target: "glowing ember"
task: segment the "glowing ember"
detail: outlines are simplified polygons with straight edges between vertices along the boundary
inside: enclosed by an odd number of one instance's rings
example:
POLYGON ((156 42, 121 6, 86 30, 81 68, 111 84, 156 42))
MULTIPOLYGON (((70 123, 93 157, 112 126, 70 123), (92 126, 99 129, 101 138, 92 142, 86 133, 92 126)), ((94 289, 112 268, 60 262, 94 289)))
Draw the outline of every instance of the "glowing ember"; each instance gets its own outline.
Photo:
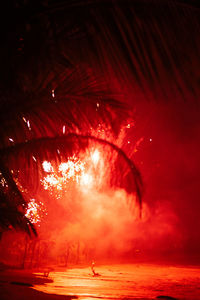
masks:
POLYGON ((32 157, 35 162, 37 161, 37 160, 33 155, 32 157))
POLYGON ((8 187, 7 183, 4 177, 3 178, 1 171, 0 173, 0 185, 3 187, 8 187))
POLYGON ((39 222, 40 222, 41 218, 41 215, 44 214, 45 211, 43 203, 41 202, 38 204, 35 199, 31 199, 30 202, 29 202, 27 207, 25 216, 33 223, 35 224, 39 222))
POLYGON ((29 129, 30 131, 31 129, 30 122, 31 121, 27 120, 27 125, 29 129))

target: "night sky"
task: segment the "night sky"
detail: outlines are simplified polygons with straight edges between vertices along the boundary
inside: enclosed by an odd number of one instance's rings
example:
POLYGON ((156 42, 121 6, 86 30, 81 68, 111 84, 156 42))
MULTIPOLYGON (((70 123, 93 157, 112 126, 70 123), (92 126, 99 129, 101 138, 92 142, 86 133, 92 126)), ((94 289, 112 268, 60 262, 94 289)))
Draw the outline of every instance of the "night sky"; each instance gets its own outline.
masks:
MULTIPOLYGON (((109 245, 130 259, 137 249, 146 257, 159 255, 159 250, 165 254, 175 253, 177 259, 184 256, 185 262, 199 263, 200 239, 199 165, 200 129, 200 103, 199 98, 200 76, 200 37, 199 11, 196 1, 165 1, 37 1, 15 1, 3 10, 8 19, 1 26, 2 34, 0 52, 1 65, 0 94, 0 117, 1 125, 0 134, 1 160, 15 179, 21 182, 18 186, 27 202, 31 197, 42 199, 49 211, 47 237, 55 239, 58 230, 63 233, 62 239, 67 239, 73 235, 82 236, 84 228, 92 240, 96 237, 98 246, 97 257, 101 251, 108 256, 109 245), (129 205, 119 206, 117 201, 122 198, 128 201, 130 192, 136 191, 137 184, 130 180, 130 170, 120 157, 118 169, 114 160, 113 148, 93 140, 92 148, 96 145, 105 152, 104 156, 114 190, 108 192, 104 185, 86 196, 70 190, 68 202, 56 204, 52 197, 41 192, 40 177, 43 176, 41 162, 45 160, 53 160, 59 147, 62 156, 63 150, 71 155, 87 148, 86 140, 74 138, 64 140, 59 137, 71 133, 105 140, 117 146, 131 159, 139 171, 143 181, 142 218, 130 220, 129 205), (86 198, 102 202, 107 214, 94 225, 96 232, 93 234, 86 223, 94 218, 91 205, 88 211, 86 198), (118 242, 121 236, 126 236, 120 246, 118 242), (106 228, 99 226, 104 223, 110 218, 106 228), (104 240, 106 230, 111 232, 104 240), (80 210, 80 203, 85 204, 80 210), (75 199, 72 206, 70 200, 75 199)), ((45 221, 38 231, 43 236, 47 229, 45 221)), ((137 201, 131 200, 137 207, 137 201)))

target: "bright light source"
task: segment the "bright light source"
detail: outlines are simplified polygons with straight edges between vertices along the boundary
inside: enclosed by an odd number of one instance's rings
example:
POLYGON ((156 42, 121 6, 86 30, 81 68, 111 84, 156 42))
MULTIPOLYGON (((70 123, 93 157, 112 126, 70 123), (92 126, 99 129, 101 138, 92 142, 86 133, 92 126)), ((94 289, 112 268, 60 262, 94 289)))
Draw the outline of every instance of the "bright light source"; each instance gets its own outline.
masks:
POLYGON ((88 187, 92 185, 93 181, 93 177, 90 175, 86 173, 83 173, 81 177, 80 183, 82 183, 80 184, 88 187))
POLYGON ((46 213, 47 214, 43 203, 41 202, 37 203, 35 199, 30 199, 30 200, 26 209, 26 211, 25 216, 33 223, 37 223, 41 221, 41 217, 46 213))
POLYGON ((27 120, 27 125, 29 129, 30 131, 31 129, 30 122, 31 121, 27 120))
POLYGON ((45 172, 53 172, 54 171, 52 166, 50 162, 44 161, 42 164, 43 168, 45 172))
POLYGON ((58 179, 53 175, 47 175, 45 179, 45 181, 47 185, 46 190, 48 187, 48 185, 53 186, 57 186, 59 183, 58 179))
POLYGON ((69 167, 69 163, 61 163, 59 166, 59 171, 63 173, 67 172, 67 170, 68 170, 70 166, 69 167))
POLYGON ((100 158, 100 154, 98 150, 97 149, 91 154, 91 158, 94 164, 97 164, 100 158))

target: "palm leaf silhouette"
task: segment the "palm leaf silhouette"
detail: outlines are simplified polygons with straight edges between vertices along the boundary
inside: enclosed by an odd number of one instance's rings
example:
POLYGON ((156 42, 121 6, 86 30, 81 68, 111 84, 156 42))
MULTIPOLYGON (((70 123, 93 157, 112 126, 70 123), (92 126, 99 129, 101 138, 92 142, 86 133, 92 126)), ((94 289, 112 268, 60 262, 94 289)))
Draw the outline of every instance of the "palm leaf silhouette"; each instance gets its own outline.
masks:
POLYGON ((21 229, 28 233, 31 237, 32 234, 37 235, 37 233, 34 226, 25 215, 22 206, 26 204, 24 199, 11 175, 11 174, 1 161, 0 163, 1 167, 0 166, 1 172, 1 180, 4 179, 5 185, 1 185, 0 192, 0 232, 14 228, 17 229, 21 229))
MULTIPOLYGON (((142 185, 141 176, 134 164, 119 147, 114 145, 115 137, 117 136, 124 121, 132 116, 132 109, 136 100, 142 98, 149 100, 167 101, 176 97, 183 99, 197 99, 199 91, 199 12, 196 1, 74 1, 28 1, 24 2, 14 1, 5 11, 6 15, 14 14, 13 22, 7 21, 2 28, 8 28, 2 35, 2 45, 0 49, 0 56, 2 68, 0 84, 1 90, 0 110, 1 132, 0 136, 1 172, 12 193, 15 205, 15 211, 18 211, 17 201, 26 202, 18 191, 9 168, 10 161, 15 157, 25 163, 31 164, 30 160, 31 154, 40 158, 48 156, 50 152, 56 155, 54 147, 62 142, 69 151, 74 151, 75 140, 79 147, 85 147, 90 140, 106 144, 123 156, 134 176, 134 186, 141 206, 142 185), (107 140, 94 134, 100 124, 104 124, 105 128, 112 132, 112 138, 107 140), (64 127, 66 132, 65 136, 60 136, 64 127)), ((28 223, 21 222, 22 228, 26 229, 28 223)), ((35 174, 39 170, 35 166, 35 174)))

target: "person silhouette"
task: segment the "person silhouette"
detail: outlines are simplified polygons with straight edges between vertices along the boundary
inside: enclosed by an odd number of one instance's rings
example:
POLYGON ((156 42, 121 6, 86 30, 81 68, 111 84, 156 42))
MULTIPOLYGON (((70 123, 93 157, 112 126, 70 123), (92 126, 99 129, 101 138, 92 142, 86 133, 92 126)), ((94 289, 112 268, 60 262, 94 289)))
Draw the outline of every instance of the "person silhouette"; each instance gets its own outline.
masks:
POLYGON ((95 263, 93 260, 91 264, 91 269, 94 277, 95 276, 100 276, 100 274, 95 272, 94 265, 95 267, 95 263))

